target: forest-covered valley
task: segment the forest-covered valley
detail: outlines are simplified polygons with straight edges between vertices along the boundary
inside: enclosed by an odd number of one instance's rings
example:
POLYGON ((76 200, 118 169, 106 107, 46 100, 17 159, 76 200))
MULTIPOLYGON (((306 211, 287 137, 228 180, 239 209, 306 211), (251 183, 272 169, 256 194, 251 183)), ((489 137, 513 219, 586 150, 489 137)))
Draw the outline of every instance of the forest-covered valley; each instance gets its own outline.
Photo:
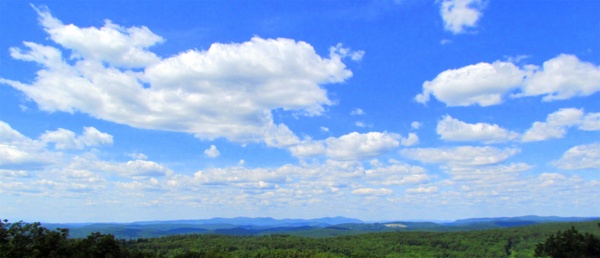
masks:
POLYGON ((547 223, 507 228, 448 232, 414 231, 380 232, 331 237, 306 237, 283 234, 273 234, 257 236, 243 236, 208 234, 198 234, 176 235, 156 238, 116 239, 113 234, 93 233, 83 238, 68 238, 68 229, 50 230, 37 223, 30 224, 21 222, 11 223, 3 220, 0 230, 0 257, 7 257, 535 257, 600 257, 600 221, 547 223))

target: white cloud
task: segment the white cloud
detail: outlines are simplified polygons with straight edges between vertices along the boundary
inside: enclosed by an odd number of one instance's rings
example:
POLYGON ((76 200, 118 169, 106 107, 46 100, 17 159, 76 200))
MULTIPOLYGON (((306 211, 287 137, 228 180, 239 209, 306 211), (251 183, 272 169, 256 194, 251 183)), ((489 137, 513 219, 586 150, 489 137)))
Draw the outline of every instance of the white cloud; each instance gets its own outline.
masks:
MULTIPOLYGON (((156 205, 221 205, 245 205, 249 202, 256 203, 273 203, 291 206, 319 203, 337 204, 346 201, 348 197, 359 198, 393 195, 397 186, 410 186, 426 182, 430 179, 423 168, 390 161, 391 165, 378 161, 376 168, 366 170, 362 161, 350 160, 327 160, 323 163, 314 163, 310 165, 285 165, 273 168, 245 168, 241 166, 222 168, 210 168, 199 171, 193 175, 177 174, 165 166, 153 161, 139 159, 122 162, 101 160, 92 153, 69 155, 55 151, 55 154, 62 155, 54 164, 46 165, 30 172, 26 170, 0 167, 0 192, 15 195, 25 195, 46 196, 53 198, 85 199, 92 196, 97 200, 104 200, 108 203, 137 206, 146 202, 156 205), (370 187, 376 185, 387 188, 370 187)), ((371 147, 360 147, 359 154, 369 154, 380 151, 389 135, 384 133, 368 133, 363 135, 348 134, 350 138, 341 137, 337 140, 352 142, 356 140, 371 147)), ((52 148, 40 140, 31 140, 4 123, 0 123, 0 138, 5 145, 27 142, 34 143, 39 150, 33 154, 46 152, 45 148, 52 148)), ((146 155, 135 153, 130 157, 147 159, 146 155)), ((25 153, 30 154, 19 144, 20 149, 25 153)), ((326 144, 327 140, 313 142, 326 144)), ((78 139, 74 133, 70 139, 78 139)), ((398 146, 397 139, 392 146, 398 146)), ((8 156, 0 154, 1 159, 8 156)))
POLYGON ((441 45, 445 45, 450 44, 454 41, 447 39, 442 39, 440 42, 441 45))
POLYGON ((588 96, 600 91, 600 67, 587 62, 583 62, 573 55, 562 54, 545 62, 542 69, 535 67, 532 75, 527 78, 522 88, 522 92, 516 96, 534 96, 543 95, 543 101, 563 100, 578 96, 588 96))
POLYGON ((476 27, 478 20, 482 17, 483 1, 481 0, 442 0, 440 7, 440 13, 444 22, 444 26, 447 31, 457 34, 466 32, 466 29, 476 27))
POLYGON ((365 113, 362 109, 358 108, 353 109, 350 113, 350 115, 364 115, 365 113))
POLYGON ((571 170, 582 169, 596 169, 600 170, 600 143, 591 143, 593 144, 581 145, 573 147, 566 151, 562 157, 557 161, 552 163, 559 168, 571 170))
POLYGON ((76 137, 74 132, 61 128, 60 128, 55 131, 47 131, 42 135, 40 137, 41 142, 46 143, 54 143, 55 149, 82 149, 86 147, 93 147, 103 145, 109 145, 113 143, 113 137, 109 134, 98 131, 95 127, 84 127, 84 131, 82 135, 76 137))
POLYGON ((99 29, 94 27, 86 28, 80 28, 72 24, 68 25, 64 25, 61 21, 52 16, 45 6, 38 9, 34 7, 38 14, 40 22, 53 41, 74 52, 72 58, 81 58, 89 60, 103 61, 115 66, 122 67, 141 67, 158 62, 161 59, 153 53, 148 51, 147 48, 164 41, 160 36, 154 34, 147 27, 136 27, 124 28, 113 23, 109 20, 105 20, 105 25, 99 29))
POLYGON ((600 129, 600 112, 596 113, 589 113, 585 115, 581 124, 579 127, 580 130, 593 131, 599 131, 600 129))
POLYGON ((73 181, 81 183, 98 183, 105 182, 105 180, 99 173, 95 173, 84 169, 79 169, 66 168, 58 170, 58 175, 60 175, 61 179, 66 179, 66 181, 73 181))
POLYGON ((584 110, 572 108, 563 108, 547 116, 546 122, 534 122, 531 128, 529 129, 523 134, 522 141, 526 142, 541 141, 553 138, 562 138, 566 133, 568 128, 580 124, 584 116, 584 110))
POLYGON ((131 153, 129 154, 128 155, 128 156, 134 159, 139 160, 144 160, 148 159, 148 156, 142 153, 131 153))
POLYGON ((217 148, 215 145, 211 145, 210 148, 206 149, 204 152, 205 155, 211 158, 215 158, 219 156, 220 154, 219 150, 217 148))
POLYGON ((419 137, 414 133, 409 133, 407 138, 402 138, 401 141, 401 145, 404 146, 413 146, 419 143, 419 137))
POLYGON ((423 186, 416 188, 411 188, 406 190, 407 193, 426 194, 429 194, 438 192, 438 188, 434 186, 426 187, 421 187, 423 186))
POLYGON ((386 188, 381 188, 377 189, 373 188, 360 188, 352 191, 352 194, 361 195, 367 195, 382 196, 389 195, 393 193, 393 190, 386 188))
POLYGON ((455 166, 475 166, 496 164, 504 161, 521 151, 519 149, 511 148, 500 149, 488 146, 483 147, 465 146, 459 146, 461 147, 447 148, 423 148, 403 149, 400 153, 405 157, 427 163, 443 163, 455 166))
POLYGON ((41 151, 37 150, 29 151, 24 148, 19 148, 20 146, 8 145, 4 144, 0 144, 0 167, 9 167, 11 168, 25 166, 23 167, 33 166, 37 166, 43 164, 47 164, 51 162, 50 158, 41 151))
POLYGON ((23 170, 4 170, 0 169, 0 177, 11 177, 22 178, 26 178, 31 176, 31 173, 28 172, 23 170))
POLYGON ((273 125, 269 126, 265 133, 264 139, 265 143, 269 146, 276 147, 285 147, 300 143, 300 141, 296 135, 284 124, 280 124, 278 125, 273 125))
POLYGON ((196 172, 193 177, 192 183, 211 185, 222 185, 226 184, 245 188, 247 187, 256 188, 261 185, 266 186, 273 186, 273 184, 286 182, 286 174, 285 167, 274 169, 262 169, 264 168, 249 169, 242 167, 230 167, 228 168, 212 168, 196 172))
POLYGON ((45 143, 54 143, 56 149, 81 149, 84 147, 80 144, 76 143, 76 137, 74 132, 64 129, 60 128, 55 131, 47 131, 39 138, 45 143))
POLYGON ((109 134, 98 131, 96 128, 92 127, 84 127, 84 130, 83 135, 79 136, 77 140, 82 144, 85 146, 90 146, 109 145, 113 143, 113 136, 109 134))
POLYGON ((516 176, 520 173, 531 169, 530 165, 523 163, 514 163, 507 165, 491 165, 475 167, 455 166, 449 166, 444 168, 446 173, 451 174, 454 181, 463 181, 483 186, 491 184, 498 184, 509 183, 517 181, 516 176))
POLYGON ((441 139, 448 141, 481 141, 487 143, 503 142, 517 138, 518 134, 514 132, 511 132, 495 124, 480 123, 472 124, 467 123, 451 117, 452 116, 446 115, 442 120, 438 122, 437 129, 437 134, 440 135, 441 139))
POLYGON ((507 62, 509 62, 514 64, 519 63, 523 60, 524 60, 530 57, 531 56, 525 55, 517 55, 515 56, 504 56, 507 62))
POLYGON ((305 157, 309 157, 321 155, 325 153, 326 149, 326 148, 323 142, 319 141, 307 141, 302 143, 295 146, 290 147, 290 150, 293 156, 301 158, 305 157))
POLYGON ((64 167, 67 169, 77 171, 89 171, 97 173, 111 173, 118 176, 129 178, 142 178, 166 176, 173 173, 170 169, 160 164, 153 161, 143 160, 132 160, 125 162, 112 162, 100 160, 92 154, 88 154, 80 156, 76 156, 64 167))
POLYGON ((365 53, 364 51, 353 51, 352 52, 350 48, 344 48, 342 44, 338 43, 335 47, 330 47, 330 55, 334 56, 338 56, 342 58, 349 57, 354 61, 361 61, 365 53))
POLYGON ((371 132, 362 134, 357 132, 353 132, 337 138, 331 137, 325 140, 327 146, 326 155, 334 159, 343 160, 356 160, 374 157, 391 150, 399 146, 398 135, 389 133, 371 132))
POLYGON ((0 121, 0 143, 11 143, 20 142, 27 139, 26 137, 19 132, 15 130, 8 124, 2 121, 0 121))
POLYGON ((588 62, 583 62, 573 55, 561 54, 556 57, 545 62, 542 69, 534 65, 524 65, 522 69, 516 66, 511 62, 497 61, 490 64, 484 62, 455 69, 449 69, 439 74, 431 81, 424 81, 423 86, 423 92, 415 97, 416 102, 426 104, 432 95, 438 100, 449 106, 468 106, 473 105, 488 106, 500 104, 505 96, 509 95, 513 98, 544 95, 543 101, 561 100, 579 96, 588 96, 600 91, 600 67, 588 62))
POLYGON ((32 169, 52 163, 56 158, 55 154, 47 152, 44 148, 44 144, 38 141, 30 139, 14 129, 8 124, 0 120, 0 168, 21 169, 32 169))
POLYGON ((324 140, 316 141, 309 139, 304 141, 297 145, 290 147, 291 154, 297 157, 302 158, 323 155, 336 160, 360 160, 378 156, 399 146, 401 140, 407 143, 413 143, 418 140, 418 136, 415 140, 416 135, 407 139, 402 139, 402 137, 396 134, 384 132, 375 132, 363 133, 353 132, 336 138, 337 137, 330 137, 324 140))
POLYGON ((141 176, 162 176, 167 175, 172 172, 167 168, 162 165, 152 161, 140 160, 134 160, 123 163, 103 163, 110 166, 106 167, 120 175, 141 176))
POLYGON ((379 166, 375 168, 364 171, 367 179, 371 184, 380 185, 390 186, 397 185, 410 185, 424 183, 432 179, 426 173, 425 169, 421 167, 417 166, 412 166, 407 164, 398 164, 394 164, 383 166, 379 166))
POLYGON ((333 48, 328 58, 320 57, 311 45, 305 42, 288 39, 264 39, 256 37, 244 43, 212 44, 207 51, 191 50, 163 59, 148 50, 152 46, 164 40, 144 27, 124 28, 108 22, 101 28, 81 28, 74 25, 64 25, 46 10, 38 10, 42 24, 52 40, 63 48, 71 50, 73 62, 63 61, 62 50, 29 42, 24 43, 28 50, 11 49, 11 56, 19 60, 36 62, 43 65, 33 83, 29 84, 0 78, 0 83, 7 84, 24 93, 44 111, 82 112, 96 118, 140 128, 192 133, 202 139, 226 138, 231 141, 242 143, 264 141, 271 146, 284 147, 295 143, 296 137, 284 124, 274 124, 271 111, 277 109, 308 115, 319 115, 325 111, 324 106, 334 104, 327 96, 327 92, 321 85, 331 83, 340 83, 353 76, 342 61, 343 56, 359 60, 362 52, 353 52, 339 45, 333 48))
POLYGON ((482 106, 486 106, 495 105, 501 103, 503 95, 519 86, 526 74, 513 64, 506 62, 497 61, 493 63, 480 63, 463 67, 464 68, 446 70, 438 75, 434 80, 423 83, 423 92, 415 97, 416 101, 423 104, 429 101, 430 95, 434 95, 438 100, 445 103, 449 106, 467 106, 476 104, 482 106))
POLYGON ((417 121, 413 121, 411 124, 411 128, 417 130, 422 127, 422 123, 417 121))

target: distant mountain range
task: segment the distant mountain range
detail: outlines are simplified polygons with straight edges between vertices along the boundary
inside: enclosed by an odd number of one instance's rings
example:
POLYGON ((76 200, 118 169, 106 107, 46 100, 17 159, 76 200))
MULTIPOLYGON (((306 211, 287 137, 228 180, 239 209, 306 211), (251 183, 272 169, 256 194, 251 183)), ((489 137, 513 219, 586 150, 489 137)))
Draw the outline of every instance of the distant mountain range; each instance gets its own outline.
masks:
POLYGON ((42 226, 52 229, 59 228, 69 228, 71 238, 84 237, 93 232, 109 233, 123 239, 146 238, 183 234, 211 234, 244 235, 286 234, 313 237, 319 237, 343 235, 349 235, 373 232, 402 231, 428 231, 443 232, 514 227, 553 222, 578 222, 600 220, 600 217, 589 217, 524 216, 520 217, 474 218, 457 220, 453 222, 444 223, 426 222, 396 221, 369 223, 357 219, 342 217, 329 217, 313 219, 276 219, 267 217, 261 218, 240 217, 232 218, 218 218, 194 220, 149 221, 126 223, 67 223, 63 224, 43 223, 42 226))
POLYGON ((224 218, 216 218, 197 220, 183 220, 161 221, 146 221, 129 223, 132 225, 141 225, 164 224, 178 224, 203 225, 225 224, 245 226, 325 226, 349 223, 363 223, 363 221, 356 219, 343 217, 337 216, 339 217, 328 217, 313 219, 276 219, 268 217, 260 217, 256 218, 246 217, 224 218))
POLYGON ((487 222, 532 222, 536 223, 559 222, 580 222, 600 219, 600 217, 569 217, 547 216, 537 216, 529 215, 531 216, 509 217, 504 217, 482 218, 473 218, 457 220, 451 224, 457 225, 487 222))

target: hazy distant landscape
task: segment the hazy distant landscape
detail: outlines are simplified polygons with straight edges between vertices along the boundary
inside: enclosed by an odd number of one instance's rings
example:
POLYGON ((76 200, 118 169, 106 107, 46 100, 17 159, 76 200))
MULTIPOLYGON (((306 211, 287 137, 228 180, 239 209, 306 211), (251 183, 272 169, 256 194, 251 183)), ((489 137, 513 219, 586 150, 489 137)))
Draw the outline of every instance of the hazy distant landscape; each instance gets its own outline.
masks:
POLYGON ((198 220, 138 222, 130 223, 32 224, 20 222, 14 223, 0 222, 0 257, 149 257, 291 257, 446 257, 562 257, 577 258, 598 257, 600 253, 600 218, 573 218, 525 216, 509 218, 474 218, 445 223, 395 221, 375 223, 367 223, 348 218, 340 217, 305 220, 295 219, 249 218, 245 217, 198 220), (69 227, 52 230, 45 228, 55 226, 69 227))
POLYGON ((366 222, 356 219, 341 217, 333 217, 314 219, 284 219, 240 217, 234 218, 218 218, 198 220, 152 221, 125 223, 95 223, 57 224, 45 223, 41 225, 50 228, 69 228, 71 237, 82 238, 94 232, 109 234, 121 239, 152 238, 174 235, 189 234, 212 234, 238 236, 255 236, 277 234, 282 234, 307 237, 325 237, 351 235, 379 232, 408 232, 412 231, 431 232, 445 232, 508 228, 546 223, 569 222, 580 222, 600 220, 600 217, 551 217, 525 216, 523 217, 489 218, 475 218, 458 220, 451 222, 420 222, 402 221, 366 222))

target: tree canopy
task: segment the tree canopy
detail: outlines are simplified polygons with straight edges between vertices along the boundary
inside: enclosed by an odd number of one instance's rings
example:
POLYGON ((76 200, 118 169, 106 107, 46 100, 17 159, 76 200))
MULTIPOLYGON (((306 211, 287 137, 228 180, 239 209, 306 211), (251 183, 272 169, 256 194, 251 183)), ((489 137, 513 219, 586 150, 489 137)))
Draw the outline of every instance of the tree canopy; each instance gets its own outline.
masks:
MULTIPOLYGON (((596 258, 600 257, 600 239, 592 234, 588 233, 583 234, 581 233, 573 227, 563 232, 561 231, 551 235, 543 243, 539 243, 536 247, 535 252, 535 257, 545 257, 560 258, 564 257, 575 258, 596 258)), ((597 224, 600 228, 600 223, 597 224)))

